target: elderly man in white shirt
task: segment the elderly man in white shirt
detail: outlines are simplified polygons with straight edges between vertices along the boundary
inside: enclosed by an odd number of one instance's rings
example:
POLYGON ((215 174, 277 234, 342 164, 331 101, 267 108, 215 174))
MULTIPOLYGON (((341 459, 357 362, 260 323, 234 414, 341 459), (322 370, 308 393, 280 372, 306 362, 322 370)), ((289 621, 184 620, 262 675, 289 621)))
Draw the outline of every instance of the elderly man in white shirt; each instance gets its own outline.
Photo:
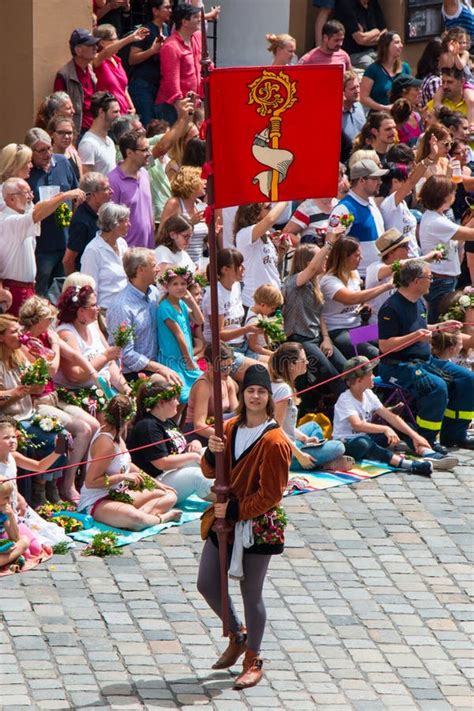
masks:
POLYGON ((40 223, 57 209, 65 200, 75 200, 77 204, 83 202, 85 194, 82 190, 76 189, 61 193, 33 205, 33 194, 27 182, 19 178, 10 178, 1 186, 6 207, 0 213, 0 279, 4 288, 10 289, 12 296, 12 303, 9 312, 16 316, 23 302, 35 293, 35 281, 37 268, 35 257, 36 239, 40 234, 40 223))
POLYGON ((128 244, 124 238, 130 226, 130 209, 125 206, 108 201, 99 208, 97 225, 99 229, 95 238, 86 246, 81 259, 81 271, 93 277, 96 285, 97 303, 103 311, 107 310, 113 297, 127 287, 127 278, 123 265, 123 257, 128 248, 128 244))

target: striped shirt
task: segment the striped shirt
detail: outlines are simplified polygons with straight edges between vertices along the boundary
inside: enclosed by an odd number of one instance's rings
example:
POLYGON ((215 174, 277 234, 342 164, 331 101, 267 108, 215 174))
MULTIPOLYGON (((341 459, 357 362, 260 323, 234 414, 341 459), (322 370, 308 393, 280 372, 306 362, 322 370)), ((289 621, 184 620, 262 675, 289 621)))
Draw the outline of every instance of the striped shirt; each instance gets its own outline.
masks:
POLYGON ((471 43, 474 42, 474 11, 471 5, 470 1, 465 3, 458 0, 458 9, 454 15, 447 15, 443 9, 442 11, 442 15, 445 21, 446 28, 449 29, 456 27, 460 27, 468 33, 471 39, 471 43))

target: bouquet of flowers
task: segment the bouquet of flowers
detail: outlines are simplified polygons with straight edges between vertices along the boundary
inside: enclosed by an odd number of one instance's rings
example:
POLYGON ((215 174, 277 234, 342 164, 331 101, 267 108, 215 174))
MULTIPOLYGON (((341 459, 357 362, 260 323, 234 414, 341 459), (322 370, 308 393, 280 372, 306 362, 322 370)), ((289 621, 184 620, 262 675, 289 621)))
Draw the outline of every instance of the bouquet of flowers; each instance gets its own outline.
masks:
POLYGON ((63 427, 61 423, 58 418, 37 414, 31 418, 31 423, 35 425, 45 432, 63 432, 63 427))
POLYGON ((49 381, 50 377, 48 370, 47 362, 42 358, 37 358, 32 364, 23 368, 20 379, 23 385, 36 386, 44 386, 49 381))
POLYGON ((260 316, 256 325, 263 330, 267 342, 270 347, 276 347, 286 341, 286 335, 283 326, 283 318, 281 314, 272 317, 260 316))
POLYGON ((137 491, 141 492, 146 491, 152 491, 156 489, 156 483, 154 478, 143 472, 139 472, 143 480, 141 484, 135 484, 131 482, 129 483, 127 488, 132 491, 137 491))
POLYGON ((445 245, 442 243, 440 243, 436 245, 435 250, 436 251, 441 253, 442 255, 440 259, 444 261, 447 257, 447 249, 445 245))
POLYGON ((254 541, 256 545, 267 544, 284 544, 284 531, 288 521, 287 516, 284 510, 281 506, 276 506, 253 520, 253 527, 254 541))
POLYGON ((73 533, 84 529, 84 524, 79 520, 72 517, 66 516, 55 515, 51 518, 51 522, 56 524, 63 528, 66 534, 73 533))
POLYGON ((346 213, 341 215, 334 215, 330 218, 329 223, 329 228, 335 228, 340 225, 346 229, 354 222, 354 215, 351 213, 346 213))
POLYGON ((96 534, 89 545, 82 551, 82 555, 86 556, 90 556, 94 555, 100 557, 104 557, 110 555, 122 555, 122 550, 117 547, 117 538, 116 534, 107 531, 96 534))
POLYGON ((58 227, 66 228, 70 226, 72 215, 72 211, 66 203, 62 203, 56 208, 55 213, 55 220, 58 227))
POLYGON ((124 320, 119 326, 112 334, 114 341, 114 345, 118 347, 123 348, 132 342, 134 337, 135 331, 134 326, 128 326, 124 320))
POLYGON ((37 508, 36 511, 41 517, 49 521, 52 519, 54 515, 62 511, 75 512, 77 509, 76 505, 71 502, 66 502, 62 501, 57 504, 47 503, 37 508))
POLYGON ((19 425, 16 431, 17 444, 17 448, 19 452, 26 453, 29 448, 37 449, 42 446, 35 441, 35 437, 31 435, 19 425))
POLYGON ((391 264, 391 268, 393 275, 393 283, 396 288, 398 288, 401 286, 400 277, 401 264, 400 260, 396 260, 391 264))

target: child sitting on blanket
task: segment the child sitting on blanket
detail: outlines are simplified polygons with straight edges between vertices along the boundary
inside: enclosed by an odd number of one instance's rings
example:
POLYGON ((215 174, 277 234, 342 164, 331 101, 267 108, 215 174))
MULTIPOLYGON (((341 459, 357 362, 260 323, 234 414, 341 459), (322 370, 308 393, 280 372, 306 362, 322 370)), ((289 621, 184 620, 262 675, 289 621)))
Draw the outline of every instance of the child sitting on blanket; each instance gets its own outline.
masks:
POLYGON ((344 369, 343 377, 349 389, 340 395, 335 406, 333 432, 333 437, 344 442, 346 453, 358 460, 366 458, 387 464, 413 474, 430 477, 434 467, 451 468, 458 462, 455 458, 446 457, 439 460, 431 449, 428 442, 410 427, 398 416, 386 408, 372 390, 374 382, 372 372, 378 362, 371 362, 364 356, 357 356, 348 360, 344 369), (407 459, 392 452, 390 448, 401 442, 393 427, 412 441, 416 455, 423 457, 423 461, 407 459), (374 414, 388 424, 376 424, 371 421, 374 414))
POLYGON ((12 499, 14 491, 13 483, 2 478, 0 481, 0 569, 7 566, 14 567, 14 572, 18 572, 25 564, 25 555, 31 541, 25 535, 21 535, 18 526, 15 513, 12 504, 12 499))

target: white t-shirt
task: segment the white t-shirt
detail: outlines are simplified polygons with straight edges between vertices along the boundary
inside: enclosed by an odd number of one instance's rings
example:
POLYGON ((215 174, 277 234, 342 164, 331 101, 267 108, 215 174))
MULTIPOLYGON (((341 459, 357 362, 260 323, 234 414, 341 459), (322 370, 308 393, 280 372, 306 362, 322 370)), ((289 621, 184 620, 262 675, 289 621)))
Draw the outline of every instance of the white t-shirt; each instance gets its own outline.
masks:
POLYGON ((88 166, 92 166, 92 170, 107 175, 116 167, 116 151, 115 144, 107 135, 105 139, 89 130, 85 133, 78 146, 78 152, 83 165, 88 166))
POLYGON ((430 264, 431 271, 436 274, 444 274, 457 277, 460 273, 459 243, 451 239, 460 227, 445 216, 431 210, 427 210, 423 215, 420 225, 420 242, 423 254, 425 254, 435 248, 437 244, 442 243, 446 247, 447 253, 447 258, 430 264))
MULTIPOLYGON (((242 304, 240 283, 235 282, 230 290, 226 289, 219 281, 217 287, 218 292, 219 316, 224 316, 223 330, 233 330, 241 327, 244 316, 244 309, 242 304)), ((201 307, 204 318, 204 326, 203 333, 206 343, 211 343, 211 332, 210 323, 211 307, 210 290, 207 286, 203 297, 201 307)), ((226 342, 231 346, 242 346, 245 339, 243 335, 226 342)))
POLYGON ((254 225, 240 229, 236 236, 236 248, 243 254, 245 267, 244 282, 242 293, 242 301, 245 306, 250 307, 253 303, 253 294, 259 286, 270 283, 280 289, 281 287, 281 281, 277 264, 278 262, 276 249, 270 239, 265 243, 261 238, 252 243, 252 233, 254 225))
MULTIPOLYGON (((250 308, 247 313, 244 323, 245 326, 250 325, 258 325, 258 323, 260 316, 257 314, 250 308)), ((262 347, 268 349, 268 344, 263 333, 257 335, 257 344, 262 347)), ((246 337, 248 341, 248 336, 252 334, 248 334, 246 337)))
POLYGON ((380 205, 380 209, 384 222, 386 231, 392 228, 397 229, 404 237, 408 237, 410 240, 408 247, 408 257, 419 257, 421 253, 416 236, 417 223, 416 219, 410 210, 405 200, 402 200, 398 206, 395 203, 396 195, 393 193, 386 197, 380 205))
POLYGON ((346 286, 338 277, 331 275, 324 275, 320 281, 320 286, 325 300, 323 306, 322 315, 325 320, 328 330, 356 328, 361 325, 357 312, 361 304, 346 305, 333 299, 334 295, 341 289, 346 288, 352 291, 360 291, 360 277, 350 277, 346 286))
POLYGON ((259 439, 267 427, 271 424, 275 423, 275 420, 270 419, 255 427, 249 428, 245 426, 238 426, 236 432, 234 450, 234 455, 237 460, 254 442, 255 442, 259 439))
POLYGON ((86 247, 81 258, 81 272, 93 277, 96 284, 97 302, 100 307, 107 309, 113 297, 127 287, 127 278, 123 266, 123 256, 128 249, 128 244, 124 238, 118 237, 116 244, 119 254, 98 234, 86 247))
POLYGON ((34 282, 37 272, 35 257, 36 237, 40 235, 41 223, 34 224, 32 213, 21 214, 6 206, 0 213, 0 278, 26 282, 34 282))
POLYGON ((196 265, 192 260, 187 251, 183 250, 176 252, 172 252, 166 245, 159 245, 155 250, 155 255, 157 264, 171 264, 177 267, 182 267, 186 268, 193 273, 196 271, 196 265))
MULTIPOLYGON (((365 283, 366 289, 372 288, 387 283, 390 279, 390 275, 379 281, 378 274, 381 268, 386 265, 381 261, 379 260, 369 265, 366 272, 366 278, 365 283)), ((386 300, 395 292, 395 288, 391 289, 391 290, 384 292, 377 297, 370 300, 369 302, 373 312, 369 323, 377 323, 377 318, 379 310, 386 300)))
POLYGON ((370 422, 375 411, 383 407, 382 403, 372 390, 368 389, 363 394, 362 401, 357 400, 352 394, 350 390, 347 390, 340 395, 336 403, 334 412, 333 433, 333 439, 347 439, 356 436, 361 433, 354 432, 348 418, 355 415, 365 422, 370 422))
POLYGON ((230 206, 222 209, 222 238, 223 248, 234 248, 234 232, 233 234, 234 221, 238 206, 230 206))
POLYGON ((275 402, 287 399, 287 407, 284 420, 281 426, 283 430, 290 438, 294 442, 296 439, 296 432, 298 413, 297 407, 293 399, 293 392, 290 386, 284 382, 278 382, 276 383, 272 383, 272 394, 275 402))

